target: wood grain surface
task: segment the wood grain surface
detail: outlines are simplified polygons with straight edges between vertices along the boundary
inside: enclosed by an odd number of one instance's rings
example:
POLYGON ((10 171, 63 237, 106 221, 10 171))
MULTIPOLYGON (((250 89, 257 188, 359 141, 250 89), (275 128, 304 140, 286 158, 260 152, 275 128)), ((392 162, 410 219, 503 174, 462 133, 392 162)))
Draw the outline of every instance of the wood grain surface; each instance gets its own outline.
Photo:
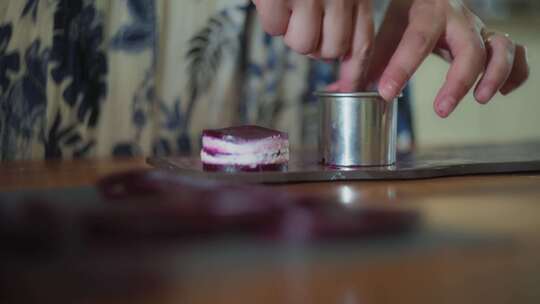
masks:
MULTIPOLYGON (((328 243, 305 251, 270 248, 262 249, 256 244, 237 247, 228 244, 181 246, 150 248, 126 248, 121 252, 114 250, 101 250, 67 258, 60 254, 41 263, 42 257, 25 260, 0 263, 0 302, 5 303, 33 302, 84 303, 353 303, 540 303, 540 173, 429 179, 414 181, 372 181, 312 183, 273 186, 277 190, 327 198, 329 202, 355 206, 378 205, 419 210, 423 217, 423 229, 433 241, 402 240, 391 246, 381 241, 344 245, 328 243)), ((135 169, 148 168, 143 159, 5 163, 0 165, 0 190, 47 189, 91 185, 99 178, 112 173, 135 169)))

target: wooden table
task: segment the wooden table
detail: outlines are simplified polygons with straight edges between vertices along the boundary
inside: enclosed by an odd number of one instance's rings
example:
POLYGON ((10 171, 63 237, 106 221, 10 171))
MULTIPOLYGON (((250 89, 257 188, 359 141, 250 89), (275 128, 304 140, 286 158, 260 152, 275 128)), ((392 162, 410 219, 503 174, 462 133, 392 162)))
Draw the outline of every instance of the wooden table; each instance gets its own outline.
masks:
MULTIPOLYGON (((117 270, 125 275, 99 276, 81 278, 71 271, 60 287, 43 272, 42 285, 29 288, 23 284, 12 290, 11 296, 19 290, 19 296, 28 296, 28 290, 45 290, 48 296, 76 302, 93 303, 442 303, 540 303, 540 174, 524 175, 483 176, 436 179, 432 180, 303 184, 276 186, 280 190, 326 197, 328 201, 346 204, 382 204, 418 209, 424 218, 423 230, 472 237, 473 241, 441 242, 434 246, 410 246, 406 244, 378 247, 377 242, 367 243, 365 250, 357 246, 349 250, 346 244, 327 244, 315 254, 288 253, 261 263, 261 257, 231 258, 227 243, 220 247, 200 247, 190 253, 190 263, 182 264, 186 250, 162 251, 163 258, 144 259, 137 254, 122 257, 125 261, 134 258, 142 270, 138 274, 130 277, 134 285, 124 284, 110 285, 108 289, 93 292, 92 286, 109 279, 117 283, 127 278, 126 270, 117 270), (86 287, 84 292, 75 292, 81 285, 86 287), (168 271, 155 272, 160 267, 168 271), (350 252, 361 252, 356 256, 350 252)), ((29 188, 50 188, 90 185, 103 175, 135 168, 147 168, 143 159, 48 162, 20 162, 0 165, 0 190, 19 190, 29 188)), ((15 275, 20 281, 28 283, 26 275, 15 275)), ((264 256, 264 249, 254 253, 264 256)))

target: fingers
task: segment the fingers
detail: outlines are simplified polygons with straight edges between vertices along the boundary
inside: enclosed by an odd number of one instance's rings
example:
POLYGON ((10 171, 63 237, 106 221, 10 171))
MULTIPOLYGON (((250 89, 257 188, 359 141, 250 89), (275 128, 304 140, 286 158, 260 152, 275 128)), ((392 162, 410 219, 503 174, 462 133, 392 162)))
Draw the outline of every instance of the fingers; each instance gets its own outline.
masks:
POLYGON ((353 29, 354 9, 354 4, 352 1, 342 0, 334 0, 327 3, 324 13, 323 26, 323 30, 321 39, 320 48, 316 55, 317 56, 323 59, 334 59, 343 57, 349 52, 351 44, 353 29))
POLYGON ((260 17, 261 23, 264 31, 270 35, 275 36, 280 36, 284 35, 287 31, 289 20, 291 13, 285 1, 277 0, 270 1, 264 0, 256 0, 253 1, 257 8, 258 13, 260 17))
MULTIPOLYGON (((285 44, 298 53, 318 59, 335 59, 342 58, 351 52, 353 39, 358 42, 372 39, 373 34, 369 33, 358 34, 355 39, 354 33, 358 30, 373 32, 371 4, 371 0, 354 1, 350 0, 265 0, 253 0, 259 13, 264 30, 271 35, 283 35, 285 44), (356 17, 356 7, 362 8, 362 18, 356 17), (358 19, 362 19, 356 24, 358 19)), ((355 54, 365 56, 371 48, 372 42, 367 45, 363 45, 364 51, 359 47, 355 50, 355 54)), ((360 56, 355 56, 356 63, 360 60, 360 56)))
POLYGON ((405 85, 428 55, 432 52, 444 29, 446 21, 438 1, 429 0, 416 1, 411 9, 409 18, 410 24, 406 30, 397 49, 391 59, 387 67, 382 74, 379 84, 379 92, 384 99, 390 101, 397 97, 405 85))
POLYGON ((411 5, 402 1, 391 1, 388 8, 383 22, 380 27, 375 39, 371 57, 369 59, 369 65, 364 82, 365 89, 371 90, 376 89, 382 74, 399 45, 401 39, 408 25, 408 13, 411 5))
POLYGON ((485 71, 475 90, 475 97, 478 102, 482 104, 489 102, 505 83, 509 77, 514 63, 515 46, 513 42, 504 35, 495 34, 486 41, 486 46, 488 57, 487 66, 485 71))
POLYGON ((440 117, 445 118, 450 115, 458 104, 472 88, 485 66, 486 52, 480 37, 479 33, 473 33, 465 27, 448 34, 452 37, 448 39, 454 43, 450 46, 452 52, 455 58, 447 75, 445 83, 439 92, 435 100, 434 107, 436 112, 440 117))
MULTIPOLYGON (((296 1, 292 9, 292 13, 289 21, 287 31, 284 37, 284 41, 290 48, 299 53, 305 55, 310 54, 316 51, 318 47, 320 39, 323 14, 323 10, 317 1, 296 1)), ((270 3, 274 1, 266 1, 270 3)))
POLYGON ((357 5, 355 17, 354 32, 352 35, 352 45, 350 50, 343 59, 341 63, 340 72, 338 79, 339 86, 339 90, 343 92, 351 92, 365 89, 366 81, 365 77, 367 72, 369 60, 373 49, 375 32, 373 23, 371 1, 365 1, 357 5))
POLYGON ((515 49, 515 57, 512 70, 506 82, 500 90, 503 95, 507 95, 519 87, 526 82, 529 76, 530 70, 527 57, 527 51, 525 47, 521 45, 517 45, 515 49))

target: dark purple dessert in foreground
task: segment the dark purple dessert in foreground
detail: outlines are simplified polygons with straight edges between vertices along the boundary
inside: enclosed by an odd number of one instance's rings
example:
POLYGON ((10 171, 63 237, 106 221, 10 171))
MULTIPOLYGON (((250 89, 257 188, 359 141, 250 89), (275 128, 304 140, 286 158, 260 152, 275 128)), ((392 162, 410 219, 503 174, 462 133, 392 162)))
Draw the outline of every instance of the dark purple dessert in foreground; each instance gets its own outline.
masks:
POLYGON ((269 171, 283 170, 287 168, 289 157, 289 147, 288 134, 283 132, 256 126, 241 126, 214 130, 203 130, 202 143, 201 158, 204 170, 209 171, 269 171))
MULTIPOLYGON (((199 240, 205 237, 213 238, 246 236, 264 239, 291 242, 338 240, 353 238, 361 239, 375 237, 398 235, 414 231, 419 226, 421 218, 417 210, 409 210, 365 205, 354 208, 338 201, 330 201, 326 198, 316 195, 296 194, 267 186, 220 182, 211 180, 186 177, 170 171, 150 171, 144 170, 116 174, 101 180, 98 184, 98 188, 110 209, 102 210, 103 206, 96 204, 97 211, 91 212, 85 208, 83 218, 85 229, 84 239, 94 241, 113 241, 117 246, 119 241, 153 242, 171 239, 177 244, 179 238, 186 240, 199 240)), ((0 229, 2 222, 2 214, 0 209, 0 229)), ((73 221, 66 221, 74 228, 73 221)))

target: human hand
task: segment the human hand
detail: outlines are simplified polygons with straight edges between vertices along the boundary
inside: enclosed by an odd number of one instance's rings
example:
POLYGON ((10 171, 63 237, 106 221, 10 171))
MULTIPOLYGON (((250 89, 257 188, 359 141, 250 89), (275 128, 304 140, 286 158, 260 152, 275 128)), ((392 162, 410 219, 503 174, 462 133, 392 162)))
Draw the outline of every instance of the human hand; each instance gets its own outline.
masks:
POLYGON ((511 41, 507 35, 489 31, 478 17, 468 10, 460 0, 393 0, 384 23, 375 41, 373 37, 373 22, 370 0, 255 0, 264 28, 271 35, 283 35, 287 45, 297 52, 324 59, 342 59, 341 71, 337 82, 327 89, 338 91, 352 91, 364 89, 370 85, 378 87, 380 94, 387 100, 392 100, 397 96, 428 55, 434 52, 452 63, 445 82, 434 102, 435 112, 442 117, 447 117, 476 83, 475 98, 482 104, 488 103, 498 91, 506 95, 521 85, 528 79, 529 71, 525 47, 511 41))
POLYGON ((470 90, 476 85, 474 92, 476 100, 482 104, 488 103, 499 90, 504 96, 522 85, 528 79, 529 71, 525 47, 514 43, 507 35, 489 31, 478 17, 465 7, 461 0, 393 0, 384 23, 376 39, 374 55, 368 72, 372 82, 378 84, 379 92, 387 101, 396 97, 427 56, 433 52, 450 62, 451 66, 445 81, 434 102, 435 112, 442 117, 447 117, 470 90))
POLYGON ((342 59, 339 79, 336 83, 330 86, 328 90, 337 91, 356 91, 363 88, 366 80, 366 72, 374 41, 374 30, 371 0, 253 0, 257 8, 264 30, 271 35, 284 37, 284 41, 290 48, 299 53, 307 55, 313 58, 326 60, 337 59, 342 59))

